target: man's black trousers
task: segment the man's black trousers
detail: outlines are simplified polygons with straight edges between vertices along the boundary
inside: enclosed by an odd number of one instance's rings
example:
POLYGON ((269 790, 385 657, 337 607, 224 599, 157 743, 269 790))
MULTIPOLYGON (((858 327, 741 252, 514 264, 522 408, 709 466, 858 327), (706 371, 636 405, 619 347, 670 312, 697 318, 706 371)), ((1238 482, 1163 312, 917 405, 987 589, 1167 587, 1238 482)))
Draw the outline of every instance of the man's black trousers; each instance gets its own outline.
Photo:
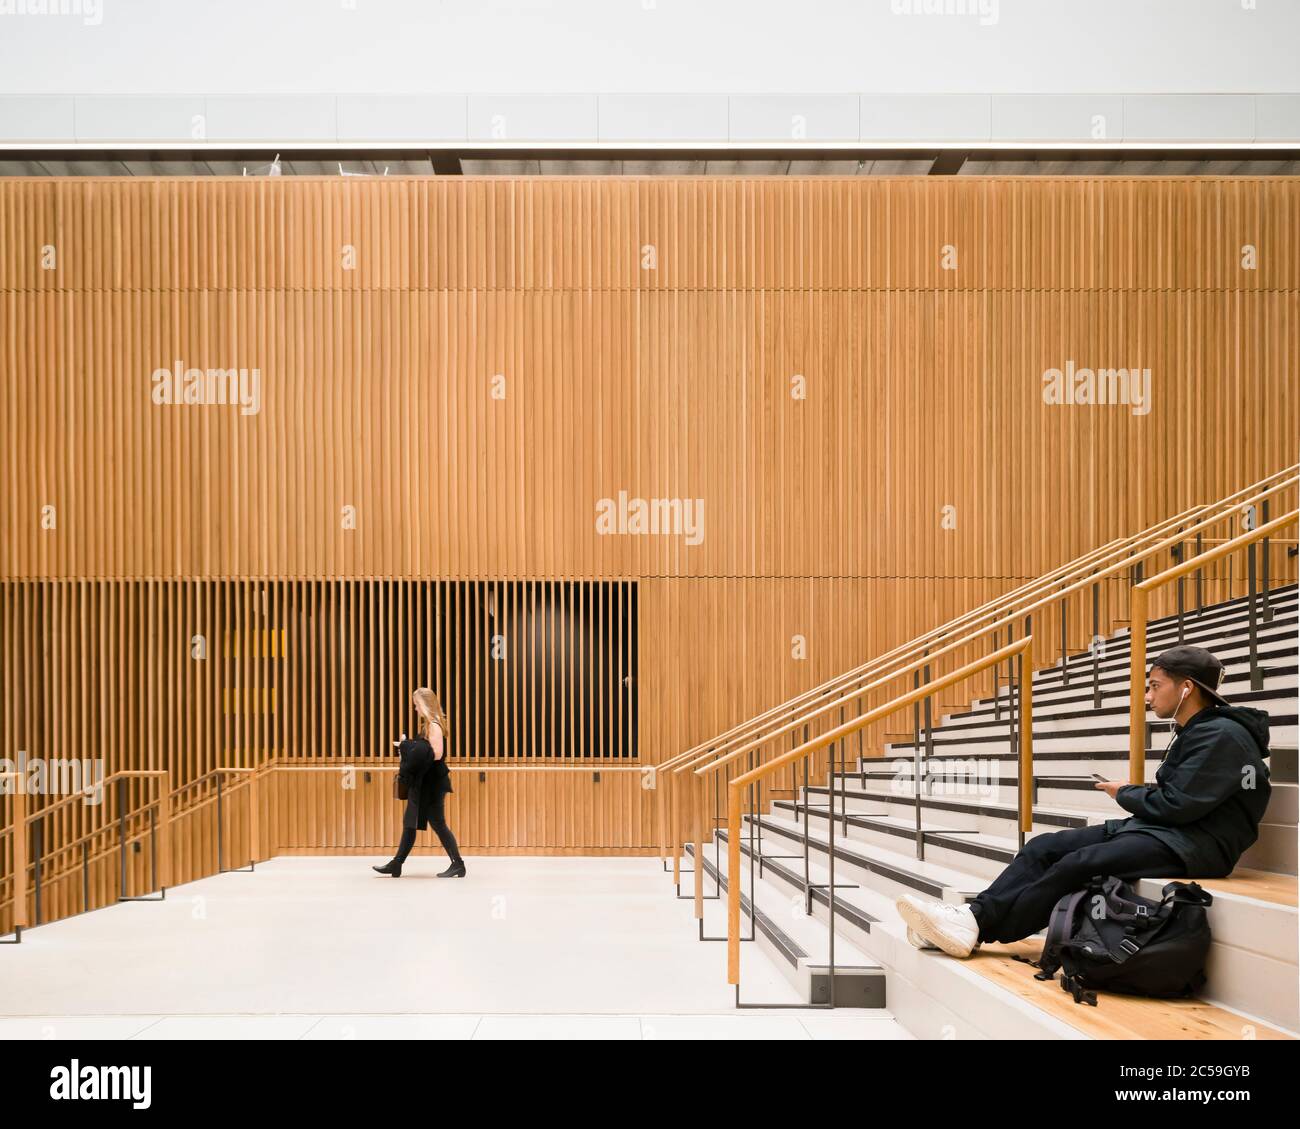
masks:
POLYGON ((1048 925, 1052 908, 1063 895, 1083 888, 1093 875, 1117 876, 1128 880, 1140 877, 1175 878, 1186 874, 1179 855, 1157 838, 1144 832, 1109 833, 1102 824, 1035 836, 1029 839, 1001 875, 969 904, 979 924, 979 939, 983 942, 1009 942, 1029 937, 1048 925))

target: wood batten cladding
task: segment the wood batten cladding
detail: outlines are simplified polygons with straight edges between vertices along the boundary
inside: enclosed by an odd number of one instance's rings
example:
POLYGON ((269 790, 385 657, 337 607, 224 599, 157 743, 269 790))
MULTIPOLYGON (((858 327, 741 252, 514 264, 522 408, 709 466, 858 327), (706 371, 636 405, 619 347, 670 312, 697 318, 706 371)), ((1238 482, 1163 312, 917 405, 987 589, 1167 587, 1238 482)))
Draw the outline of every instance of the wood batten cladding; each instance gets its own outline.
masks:
POLYGON ((1293 461, 1299 409, 1293 361, 1300 352, 1300 191, 1292 178, 1229 179, 538 179, 14 180, 0 181, 0 425, 11 436, 0 503, 0 575, 18 578, 260 577, 637 578, 654 576, 1025 577, 1293 461), (1153 410, 1044 404, 1042 373, 1068 365, 1151 369, 1153 410), (706 536, 601 536, 595 507, 622 490, 640 498, 703 499, 706 536), (153 404, 151 374, 176 366, 260 372, 259 408, 153 404))
MULTIPOLYGON (((543 731, 519 678, 479 722, 468 704, 447 703, 466 755, 492 772, 459 771, 453 822, 474 850, 650 850, 654 841, 641 779, 619 766, 656 763, 1092 548, 1248 484, 1296 460, 1300 441, 1300 186, 1291 178, 705 178, 0 180, 0 561, 4 755, 105 755, 107 771, 168 766, 180 788, 221 767, 282 766, 258 794, 268 850, 391 849, 387 781, 372 779, 373 800, 343 796, 313 762, 376 756, 411 717, 408 697, 455 638, 429 630, 429 613, 446 594, 548 588, 596 605, 638 645, 582 683, 612 725, 567 712, 565 734, 603 734, 594 744, 543 731), (1044 402, 1043 373, 1070 365, 1151 370, 1151 409, 1044 402), (154 403, 152 374, 179 366, 259 372, 258 405, 154 403), (599 531, 598 505, 623 493, 635 498, 703 502, 703 537, 599 531), (203 664, 191 658, 195 622, 226 623, 203 664), (537 756, 609 770, 549 776, 530 767, 537 756), (634 662, 635 708, 616 689, 634 662)), ((1117 579, 1100 596, 1102 633, 1125 622, 1128 587, 1117 579)), ((1069 606, 1065 642, 1077 654, 1094 634, 1089 602, 1069 606)), ((212 827, 196 814, 193 861, 193 875, 216 863, 212 827)), ((1241 564, 1211 574, 1206 600, 1242 594, 1241 564)), ((1037 661, 1059 657, 1060 622, 1035 623, 1037 661)), ((1269 560, 1274 583, 1295 579, 1295 560, 1277 543, 1269 560)), ((868 753, 889 734, 863 734, 868 753)))
POLYGON ((636 585, 628 582, 133 581, 129 582, 5 582, 0 641, 7 676, 0 733, 5 748, 45 757, 75 741, 112 767, 171 768, 178 787, 221 767, 257 767, 269 759, 301 756, 346 759, 392 756, 394 738, 417 731, 411 693, 419 685, 436 689, 451 720, 450 763, 626 763, 638 759, 636 585), (95 738, 86 742, 88 719, 95 738))

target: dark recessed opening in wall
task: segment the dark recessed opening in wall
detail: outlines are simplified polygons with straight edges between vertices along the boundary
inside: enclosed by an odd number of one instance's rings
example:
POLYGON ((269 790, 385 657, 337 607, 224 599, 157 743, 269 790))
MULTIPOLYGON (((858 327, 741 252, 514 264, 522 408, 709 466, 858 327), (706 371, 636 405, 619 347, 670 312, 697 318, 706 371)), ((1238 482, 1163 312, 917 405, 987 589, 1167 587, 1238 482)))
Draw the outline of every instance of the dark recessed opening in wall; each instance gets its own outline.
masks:
POLYGON ((192 712, 202 725, 215 703, 221 763, 244 763, 266 755, 387 756, 396 737, 417 730, 411 692, 422 684, 436 690, 448 715, 453 760, 630 761, 638 757, 637 584, 633 581, 490 581, 343 580, 216 584, 194 622, 212 626, 223 640, 213 686, 197 685, 192 712))
POLYGON ((636 583, 620 581, 465 581, 442 584, 440 641, 445 650, 440 672, 446 691, 444 700, 456 738, 453 755, 474 758, 634 759, 637 755, 636 583))

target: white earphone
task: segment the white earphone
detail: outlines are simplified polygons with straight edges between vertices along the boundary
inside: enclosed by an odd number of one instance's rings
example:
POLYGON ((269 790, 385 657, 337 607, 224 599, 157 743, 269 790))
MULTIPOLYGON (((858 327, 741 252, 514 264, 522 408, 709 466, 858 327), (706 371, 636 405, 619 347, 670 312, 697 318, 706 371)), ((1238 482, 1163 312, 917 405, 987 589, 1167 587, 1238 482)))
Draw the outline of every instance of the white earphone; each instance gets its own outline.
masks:
POLYGON ((1175 735, 1176 723, 1176 716, 1191 689, 1190 685, 1183 688, 1178 704, 1170 719, 1170 727, 1171 739, 1175 735))

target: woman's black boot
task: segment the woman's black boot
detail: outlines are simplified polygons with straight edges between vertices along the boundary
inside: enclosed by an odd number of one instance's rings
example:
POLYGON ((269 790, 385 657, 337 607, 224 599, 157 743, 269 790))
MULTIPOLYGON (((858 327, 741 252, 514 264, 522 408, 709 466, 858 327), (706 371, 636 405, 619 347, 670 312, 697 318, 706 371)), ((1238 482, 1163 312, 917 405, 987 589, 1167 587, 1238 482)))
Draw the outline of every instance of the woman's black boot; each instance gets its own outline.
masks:
POLYGON ((381 866, 373 866, 372 869, 381 874, 386 874, 395 877, 401 877, 402 863, 394 859, 381 866))
POLYGON ((436 876, 440 878, 445 877, 466 877, 466 868, 463 859, 457 858, 451 862, 451 865, 445 870, 436 876))

